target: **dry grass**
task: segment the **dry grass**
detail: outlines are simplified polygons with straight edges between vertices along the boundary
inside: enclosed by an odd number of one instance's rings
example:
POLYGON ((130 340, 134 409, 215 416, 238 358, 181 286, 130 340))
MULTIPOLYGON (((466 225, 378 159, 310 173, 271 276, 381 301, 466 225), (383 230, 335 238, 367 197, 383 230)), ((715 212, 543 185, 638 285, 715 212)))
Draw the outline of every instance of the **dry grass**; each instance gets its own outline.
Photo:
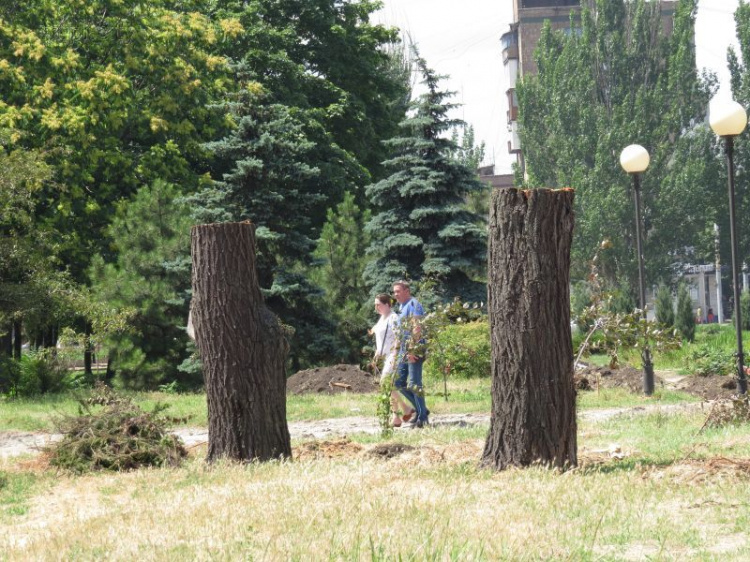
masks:
POLYGON ((582 453, 582 467, 564 474, 539 468, 494 473, 477 468, 484 441, 477 435, 457 438, 447 430, 430 430, 403 442, 363 443, 344 439, 296 443, 294 462, 243 465, 229 464, 205 465, 198 447, 184 468, 151 469, 128 473, 73 476, 45 473, 43 463, 23 466, 38 475, 25 514, 0 518, 0 559, 7 560, 391 560, 642 560, 648 558, 667 560, 747 560, 750 556, 750 546, 744 534, 750 511, 749 460, 716 455, 704 459, 686 458, 669 465, 631 463, 637 452, 629 448, 627 459, 619 460, 602 451, 582 453))

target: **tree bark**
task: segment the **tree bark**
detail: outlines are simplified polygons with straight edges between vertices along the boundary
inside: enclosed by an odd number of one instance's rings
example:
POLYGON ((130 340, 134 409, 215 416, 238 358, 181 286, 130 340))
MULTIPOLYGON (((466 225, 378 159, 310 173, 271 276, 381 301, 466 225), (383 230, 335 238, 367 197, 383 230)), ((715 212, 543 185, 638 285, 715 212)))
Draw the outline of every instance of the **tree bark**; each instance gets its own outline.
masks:
POLYGON ((13 358, 20 361, 22 354, 22 322, 19 320, 15 320, 13 323, 13 358))
POLYGON ((569 267, 574 217, 573 208, 574 192, 569 189, 558 190, 538 189, 533 190, 500 189, 493 191, 490 210, 488 306, 491 336, 492 408, 490 428, 481 463, 499 470, 511 466, 527 466, 535 462, 565 468, 577 464, 575 393, 573 378, 573 355, 570 320, 569 267))
POLYGON ((93 351, 91 343, 92 327, 90 323, 86 321, 84 332, 85 336, 84 341, 84 375, 87 377, 93 377, 92 362, 93 355, 93 351))
POLYGON ((5 327, 7 331, 4 335, 0 336, 0 353, 8 357, 12 357, 13 351, 13 326, 12 322, 8 322, 5 327))
POLYGON ((255 226, 248 222, 201 225, 192 228, 192 256, 193 260, 191 313, 196 343, 201 357, 208 404, 209 439, 208 461, 224 457, 241 461, 264 460, 291 457, 291 443, 286 418, 286 386, 285 363, 289 348, 278 319, 265 305, 260 291, 255 264, 255 226))

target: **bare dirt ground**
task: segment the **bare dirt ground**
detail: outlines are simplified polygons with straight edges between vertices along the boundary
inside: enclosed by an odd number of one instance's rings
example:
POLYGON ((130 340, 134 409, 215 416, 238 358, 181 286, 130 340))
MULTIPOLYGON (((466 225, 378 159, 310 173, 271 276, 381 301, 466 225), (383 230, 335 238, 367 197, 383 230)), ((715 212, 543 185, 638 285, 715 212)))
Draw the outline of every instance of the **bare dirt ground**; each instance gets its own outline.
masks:
MULTIPOLYGON (((655 375, 655 384, 656 388, 663 386, 688 393, 706 400, 728 399, 737 393, 737 385, 735 380, 730 376, 713 375, 709 376, 681 376, 669 371, 663 371, 655 375)), ((576 389, 581 390, 595 390, 598 384, 601 388, 614 388, 621 387, 637 394, 642 393, 643 383, 643 371, 627 365, 617 369, 602 367, 587 366, 583 369, 577 371, 575 375, 576 389)))
MULTIPOLYGON (((335 394, 345 392, 367 393, 376 391, 378 387, 378 378, 354 365, 341 364, 328 367, 300 371, 287 380, 287 392, 296 394, 311 393, 335 394)), ((292 440, 316 440, 339 439, 355 433, 377 434, 381 430, 375 417, 364 416, 295 422, 288 423, 292 440)), ((579 391, 595 390, 598 384, 601 388, 623 387, 637 394, 642 393, 642 370, 627 366, 619 369, 611 369, 604 367, 587 367, 576 372, 576 385, 579 391)), ((731 377, 716 377, 678 376, 668 372, 660 372, 656 377, 656 385, 686 391, 707 400, 730 398, 736 392, 731 377)), ((0 433, 0 458, 32 454, 48 444, 60 439, 61 435, 37 432, 6 431, 0 433)), ((669 413, 699 409, 710 412, 711 403, 700 404, 650 405, 632 407, 591 410, 579 413, 579 419, 600 422, 617 416, 639 415, 654 411, 669 413)), ((474 414, 436 414, 431 417, 431 425, 435 427, 448 426, 456 427, 489 426, 489 413, 474 414)), ((194 447, 208 441, 208 429, 201 427, 178 427, 174 431, 185 443, 186 447, 194 447)), ((397 428, 396 432, 411 431, 406 428, 397 428)))
MULTIPOLYGON (((375 417, 350 417, 308 421, 290 422, 289 427, 292 440, 323 440, 335 438, 344 438, 349 435, 357 433, 376 434, 380 432, 380 427, 375 417)), ((0 458, 5 458, 38 452, 44 446, 60 439, 62 435, 37 432, 6 431, 0 433, 0 458)), ((696 410, 703 406, 699 404, 685 404, 663 405, 656 404, 644 406, 593 410, 579 413, 579 419, 597 422, 604 421, 616 416, 640 415, 655 411, 663 413, 672 413, 696 410)), ((431 427, 459 427, 482 426, 489 427, 490 413, 436 414, 431 417, 431 427)), ((182 439, 187 447, 194 447, 208 441, 208 429, 203 427, 180 427, 173 432, 182 439)), ((413 431, 407 428, 396 428, 396 432, 413 431)))

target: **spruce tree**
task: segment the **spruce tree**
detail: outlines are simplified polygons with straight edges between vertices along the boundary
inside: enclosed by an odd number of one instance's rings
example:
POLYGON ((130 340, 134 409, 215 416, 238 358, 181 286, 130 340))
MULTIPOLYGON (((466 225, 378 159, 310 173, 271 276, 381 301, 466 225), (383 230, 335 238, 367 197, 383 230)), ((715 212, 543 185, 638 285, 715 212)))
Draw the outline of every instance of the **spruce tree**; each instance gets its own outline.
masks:
POLYGON ((686 287, 683 283, 678 289, 676 310, 675 319, 675 327, 685 340, 692 342, 695 336, 695 317, 693 311, 691 298, 686 287))
POLYGON ((422 282, 422 298, 427 285, 437 298, 446 300, 458 296, 468 299, 484 299, 484 286, 471 280, 471 273, 483 268, 486 258, 486 231, 479 225, 481 219, 467 209, 466 198, 470 194, 484 189, 474 171, 451 156, 458 149, 450 136, 455 128, 463 125, 462 121, 449 117, 449 112, 457 106, 447 100, 454 94, 440 88, 441 79, 413 49, 416 67, 421 76, 425 91, 412 105, 412 114, 401 123, 402 136, 386 141, 394 155, 383 164, 392 171, 390 176, 366 188, 366 194, 377 212, 366 226, 374 238, 368 252, 372 258, 365 271, 365 277, 374 292, 388 291, 393 281, 403 277, 422 282))
POLYGON ((668 286, 662 284, 657 291, 655 304, 656 310, 656 318, 657 322, 669 327, 673 327, 675 322, 674 304, 673 301, 672 293, 668 286))
POLYGON ((313 220, 334 190, 345 190, 344 168, 348 156, 334 145, 315 142, 316 137, 325 137, 325 133, 307 112, 272 103, 261 89, 247 88, 229 105, 238 126, 228 137, 207 146, 215 156, 215 171, 221 178, 197 196, 196 221, 203 222, 251 220, 256 226, 257 251, 256 264, 260 285, 268 305, 292 331, 290 355, 294 369, 337 355, 333 325, 321 307, 320 298, 323 292, 309 280, 308 271, 312 264, 316 229, 313 220), (326 161, 325 152, 331 161, 341 163, 337 169, 329 168, 330 174, 322 174, 319 165, 326 161))

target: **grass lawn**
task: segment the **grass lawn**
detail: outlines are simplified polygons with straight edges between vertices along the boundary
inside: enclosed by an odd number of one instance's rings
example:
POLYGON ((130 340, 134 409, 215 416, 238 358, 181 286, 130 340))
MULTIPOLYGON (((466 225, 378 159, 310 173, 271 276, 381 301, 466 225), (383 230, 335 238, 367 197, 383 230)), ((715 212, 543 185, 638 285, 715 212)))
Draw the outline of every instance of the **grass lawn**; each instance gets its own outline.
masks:
POLYGON ((319 443, 294 442, 295 461, 258 464, 203 463, 204 450, 196 450, 182 468, 142 470, 128 473, 74 476, 46 471, 33 459, 0 460, 0 560, 521 560, 748 560, 750 552, 746 531, 750 514, 750 437, 747 425, 699 432, 704 420, 700 413, 667 415, 657 413, 582 423, 579 429, 579 467, 563 474, 539 467, 495 473, 479 466, 486 428, 438 428, 397 434, 389 442, 408 446, 405 452, 386 460, 368 453, 381 439, 369 434, 319 443), (616 446, 626 455, 621 459, 611 457, 606 451, 616 446))
MULTIPOLYGON (((45 396, 34 399, 17 399, 0 401, 0 431, 54 431, 55 416, 76 414, 80 406, 77 400, 86 398, 90 393, 84 390, 73 393, 45 396)), ((289 421, 296 421, 358 416, 375 416, 376 394, 339 394, 334 396, 323 394, 297 395, 289 395, 287 399, 287 416, 289 421)), ((491 408, 490 389, 491 379, 453 379, 448 384, 448 401, 443 395, 443 382, 427 381, 428 394, 427 399, 430 408, 435 414, 460 413, 489 413, 491 408)), ((134 392, 129 393, 140 406, 147 410, 151 409, 158 403, 165 403, 170 406, 164 414, 181 421, 176 425, 207 426, 206 395, 197 393, 134 392)), ((626 407, 654 403, 673 403, 696 400, 685 393, 658 389, 652 397, 635 395, 620 389, 603 389, 598 392, 580 392, 578 398, 579 409, 626 407)))

